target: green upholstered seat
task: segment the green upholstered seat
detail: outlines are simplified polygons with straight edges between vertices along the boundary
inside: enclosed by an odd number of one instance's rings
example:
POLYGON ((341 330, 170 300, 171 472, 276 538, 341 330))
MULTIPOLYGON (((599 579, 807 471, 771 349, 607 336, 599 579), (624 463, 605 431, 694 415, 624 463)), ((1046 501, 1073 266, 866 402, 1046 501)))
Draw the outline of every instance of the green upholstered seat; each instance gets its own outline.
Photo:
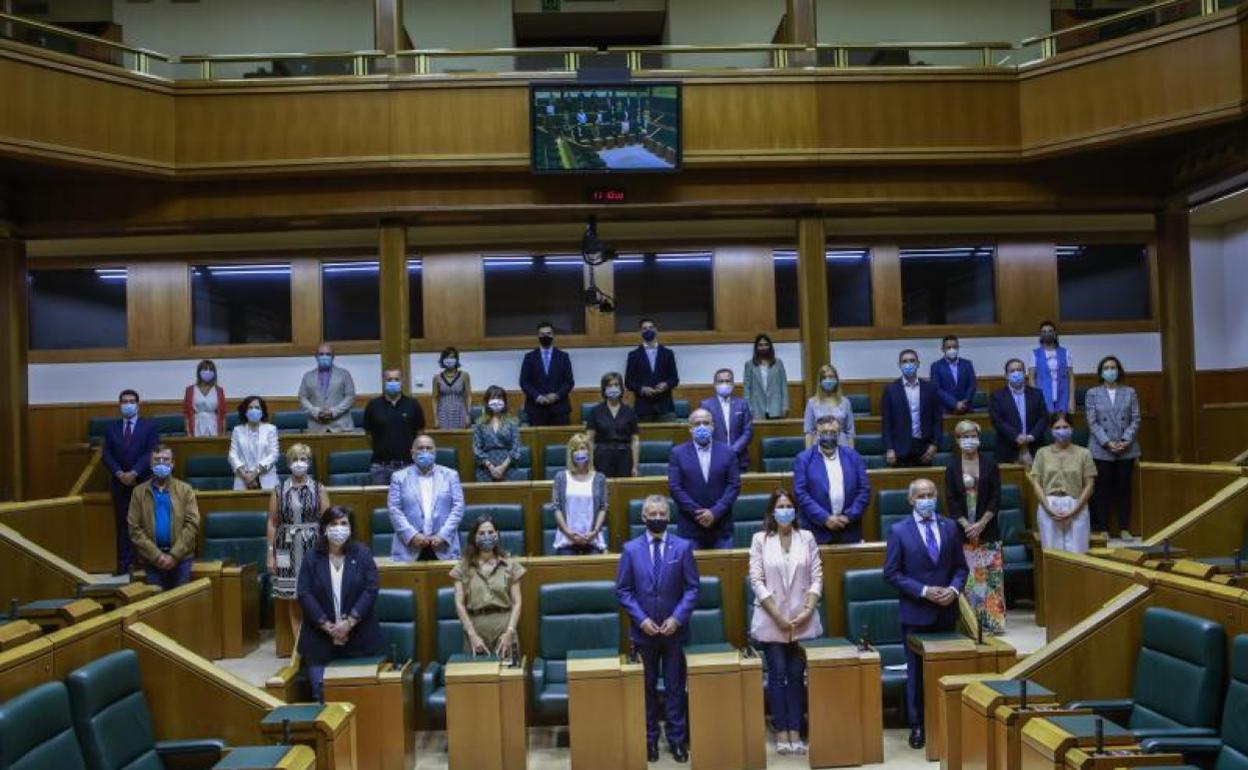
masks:
POLYGON ((531 692, 536 713, 546 717, 567 717, 567 658, 570 652, 581 650, 618 650, 620 638, 619 606, 614 581, 584 581, 584 582, 548 584, 540 587, 538 597, 538 653, 530 672, 531 692))
POLYGON ((594 402, 590 403, 582 403, 580 409, 580 422, 584 424, 588 422, 590 415, 593 410, 600 402, 594 402))
POLYGON ((435 659, 426 666, 420 677, 421 687, 421 701, 426 717, 433 722, 440 722, 445 720, 446 695, 445 688, 445 664, 451 656, 462 652, 464 644, 462 627, 455 610, 453 588, 442 588, 437 591, 436 604, 436 612, 435 659))
POLYGON ((418 613, 413 591, 405 589, 380 589, 376 598, 373 611, 378 620, 383 639, 383 652, 392 659, 397 666, 407 661, 418 659, 418 613))
POLYGON ((372 450, 342 450, 329 453, 328 459, 328 475, 326 480, 327 486, 363 486, 369 484, 372 450))
POLYGON ((855 394, 845 394, 850 402, 854 415, 859 416, 872 414, 870 395, 866 394, 855 394))
POLYGON ((1034 596, 1034 572, 1035 568, 1032 542, 1027 534, 1026 514, 1021 507, 1021 496, 1017 485, 1002 485, 1001 508, 998 514, 998 528, 1002 539, 1006 594, 1010 605, 1019 595, 1034 596))
MULTIPOLYGON (((645 532, 645 527, 642 518, 642 512, 645 500, 644 499, 630 499, 628 506, 629 538, 636 538, 645 532)), ((674 518, 676 514, 677 508, 675 502, 672 498, 668 497, 667 499, 670 517, 674 518)))
POLYGON ((1188 761, 1201 761, 1202 766, 1211 766, 1216 770, 1248 770, 1248 635, 1240 634, 1232 640, 1230 658, 1231 673, 1222 707, 1221 728, 1217 738, 1193 737, 1172 737, 1148 738, 1142 742, 1145 751, 1150 753, 1167 752, 1181 752, 1188 761))
POLYGON ((0 770, 87 770, 87 765, 76 736, 70 710, 68 694, 64 682, 55 681, 44 683, 23 692, 0 705, 0 770))
POLYGON ((185 416, 180 414, 166 414, 154 415, 151 419, 156 423, 157 431, 162 438, 182 436, 186 435, 185 426, 185 416))
POLYGON ((390 556, 394 534, 388 508, 381 507, 373 509, 370 520, 371 524, 371 550, 375 556, 390 556))
MULTIPOLYGON (((544 503, 541 510, 543 535, 542 542, 542 555, 555 555, 554 540, 557 529, 553 503, 544 503)), ((609 525, 604 521, 602 534, 609 546, 610 538, 609 525)))
POLYGON ((543 453, 544 467, 544 478, 547 480, 552 480, 558 472, 566 468, 567 454, 567 449, 565 444, 558 444, 545 446, 543 453))
POLYGON ((1215 736, 1220 721, 1221 697, 1225 673, 1225 631, 1221 624, 1201 617, 1161 607, 1150 607, 1144 612, 1140 648, 1135 670, 1132 695, 1130 699, 1078 701, 1079 706, 1091 708, 1099 714, 1115 717, 1125 714, 1125 725, 1139 738, 1170 736, 1215 736))
POLYGON ((524 510, 521 504, 474 504, 465 506, 459 526, 461 542, 461 552, 466 544, 468 533, 477 519, 482 516, 489 516, 499 532, 501 547, 511 555, 522 556, 527 554, 524 527, 524 510))
POLYGON ((805 449, 805 440, 803 436, 764 437, 761 443, 761 453, 764 472, 785 473, 792 471, 794 458, 805 449))
POLYGON ((671 451, 673 447, 673 442, 666 440, 641 440, 639 444, 639 475, 644 476, 666 476, 671 451))
POLYGON ((277 412, 271 415, 271 421, 278 430, 279 433, 292 433, 305 431, 308 423, 308 417, 306 413, 300 410, 288 410, 277 412))
POLYGON ((726 642, 723 607, 723 592, 720 578, 716 576, 701 576, 700 581, 698 598, 690 620, 690 634, 688 651, 698 652, 698 648, 705 649, 711 646, 722 645, 726 642))
POLYGON ((454 447, 437 447, 435 454, 435 460, 436 464, 458 471, 459 467, 458 450, 454 447))
POLYGON ((733 548, 748 548, 754 534, 762 529, 762 524, 770 498, 770 494, 748 494, 739 496, 733 505, 733 548))
POLYGON ((94 417, 88 419, 86 429, 88 442, 92 444, 97 444, 101 442, 110 424, 121 418, 115 417, 94 417))
MULTIPOLYGON (((876 514, 879 520, 880 540, 887 540, 889 532, 894 524, 912 515, 912 509, 908 500, 908 489, 896 489, 894 490, 881 490, 877 492, 876 501, 876 514)), ((941 507, 938 500, 937 510, 939 514, 941 507)))
POLYGON ((881 434, 859 434, 855 437, 854 444, 855 450, 860 454, 866 456, 871 456, 876 455, 883 456, 886 452, 881 434))
POLYGON ((225 426, 226 436, 233 432, 233 428, 238 426, 242 422, 241 418, 236 411, 231 411, 226 414, 225 426))
POLYGON ((202 515, 203 544, 199 558, 206 560, 228 560, 240 564, 256 563, 261 623, 267 627, 271 623, 272 614, 271 579, 267 571, 266 548, 267 511, 218 511, 202 515))
POLYGON ((846 571, 843 577, 843 595, 846 636, 850 641, 858 641, 865 632, 872 646, 879 651, 881 658, 883 691, 886 698, 898 704, 904 693, 905 671, 893 667, 905 664, 905 646, 899 618, 899 593, 885 581, 881 569, 846 571))
POLYGON ((365 409, 361 407, 352 408, 350 412, 354 428, 358 430, 362 430, 364 426, 364 417, 365 409))
MULTIPOLYGON (((72 719, 82 752, 90 770, 164 770, 165 764, 158 753, 152 719, 142 687, 138 656, 133 650, 122 650, 102 657, 70 673, 66 679, 72 719)), ((220 759, 224 746, 219 740, 178 741, 175 748, 179 758, 179 766, 210 768, 220 759)))
POLYGON ((947 451, 938 451, 933 458, 933 467, 942 468, 948 465, 952 458, 952 453, 947 451))
POLYGON ((675 416, 677 420, 687 420, 687 419, 691 413, 691 404, 689 400, 685 399, 675 399, 673 400, 675 416))
POLYGON ((201 490, 233 489, 234 474, 225 455, 200 455, 186 458, 181 464, 181 475, 194 489, 201 490))
POLYGON ((532 455, 531 448, 527 445, 521 445, 519 448, 518 457, 508 469, 506 476, 506 481, 527 481, 531 480, 532 474, 532 455))
POLYGON ((971 404, 972 409, 977 410, 983 410, 988 408, 988 395, 985 391, 977 390, 973 394, 971 404))

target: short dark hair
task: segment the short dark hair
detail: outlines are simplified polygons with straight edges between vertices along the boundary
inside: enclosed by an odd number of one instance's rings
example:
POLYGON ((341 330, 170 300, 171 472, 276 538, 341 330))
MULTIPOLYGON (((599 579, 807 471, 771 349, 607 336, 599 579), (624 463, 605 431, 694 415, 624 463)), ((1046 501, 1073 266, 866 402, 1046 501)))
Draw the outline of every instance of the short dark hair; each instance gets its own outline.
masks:
POLYGON ((943 337, 941 342, 942 348, 945 343, 952 341, 953 342, 959 342, 959 338, 955 335, 947 335, 943 337))
POLYGON ((459 352, 457 348, 453 346, 449 346, 444 348, 438 360, 439 364, 441 365, 445 358, 453 354, 458 360, 459 356, 459 352))
POLYGON ((1014 363, 1018 363, 1023 366, 1024 372, 1025 372, 1027 367, 1025 362, 1021 359, 1017 358, 1010 358, 1005 362, 1004 371, 1008 373, 1010 365, 1014 363))
POLYGON ((318 522, 318 533, 317 550, 322 553, 327 553, 329 544, 326 534, 327 527, 336 520, 345 518, 350 526, 350 534, 348 540, 343 546, 345 551, 352 543, 357 542, 354 511, 352 507, 343 505, 333 505, 324 511, 320 516, 318 522))
MULTIPOLYGON (((774 511, 779 499, 783 498, 787 499, 797 508, 796 499, 785 487, 778 487, 771 493, 764 517, 764 531, 770 534, 778 531, 778 524, 774 517, 774 511)), ((795 529, 799 528, 799 522, 796 518, 791 526, 795 529)))
POLYGON ((246 425, 247 419, 247 410, 252 402, 258 402, 262 413, 261 422, 267 422, 269 418, 269 412, 267 407, 267 403, 263 397, 256 395, 249 395, 240 402, 237 408, 237 412, 242 422, 246 425))
POLYGON ((1056 324, 1050 320, 1046 319, 1040 323, 1038 328, 1042 328, 1046 326, 1050 326, 1053 327, 1056 333, 1057 328, 1056 324))
POLYGON ((547 321, 542 321, 537 324, 535 328, 539 331, 544 328, 549 328, 554 332, 554 326, 551 322, 547 321))
POLYGON ((713 380, 718 377, 720 373, 727 373, 735 382, 735 375, 732 369, 725 367, 716 370, 713 375, 713 380))
POLYGON ((1063 421, 1073 426, 1068 414, 1064 411, 1057 411, 1050 414, 1048 418, 1048 425, 1051 429, 1057 422, 1063 421))
POLYGON ((132 389, 127 388, 123 390, 119 393, 118 400, 119 404, 126 396, 133 396, 136 402, 140 402, 140 398, 138 392, 132 389))
POLYGON ((641 317, 638 322, 638 328, 639 328, 648 322, 657 326, 657 323, 652 318, 648 317, 641 317))
POLYGON ((1119 372, 1118 379, 1120 381, 1126 379, 1126 372, 1120 361, 1116 356, 1111 354, 1106 356, 1101 359, 1096 368, 1097 377, 1100 377, 1105 364, 1111 361, 1116 364, 1119 372))
POLYGON ((163 443, 158 443, 153 448, 149 456, 153 456, 158 453, 169 451, 170 454, 174 454, 174 450, 170 445, 163 443))
POLYGON ((198 375, 201 370, 208 369, 212 371, 216 376, 218 373, 215 363, 209 359, 203 359, 196 365, 195 378, 198 383, 198 375))
POLYGON ((623 392, 623 378, 619 372, 613 371, 609 371, 602 375, 600 382, 600 387, 601 393, 604 398, 606 397, 606 389, 611 382, 618 382, 623 392))
POLYGON ((914 355, 917 360, 919 356, 916 350, 909 348, 907 348, 900 351, 898 358, 899 362, 907 353, 914 355))

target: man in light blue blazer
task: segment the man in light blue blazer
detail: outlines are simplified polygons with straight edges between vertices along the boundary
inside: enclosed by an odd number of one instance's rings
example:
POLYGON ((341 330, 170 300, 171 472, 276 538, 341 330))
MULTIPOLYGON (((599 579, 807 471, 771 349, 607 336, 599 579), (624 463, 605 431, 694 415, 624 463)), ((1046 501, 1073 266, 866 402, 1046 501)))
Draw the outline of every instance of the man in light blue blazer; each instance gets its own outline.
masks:
POLYGON ((668 476, 670 494, 678 506, 677 533, 701 549, 726 549, 732 547, 733 535, 732 507, 740 491, 740 472, 737 456, 728 445, 713 440, 712 416, 708 410, 699 407, 689 416, 689 423, 692 440, 674 447, 669 457, 668 476))
POLYGON ((666 498, 661 495, 651 495, 644 502, 642 515, 647 531, 624 544, 618 564, 616 591, 620 606, 630 617, 630 641, 641 658, 644 671, 648 761, 658 762, 659 721, 663 717, 667 740, 675 761, 682 763, 688 760, 684 648, 689 638, 689 622, 698 598, 700 578, 691 543, 666 531, 670 516, 666 498), (661 701, 657 689, 660 666, 664 680, 665 696, 661 701))
POLYGON ((734 384, 734 375, 730 369, 724 368, 717 371, 714 376, 715 396, 705 399, 700 406, 711 414, 713 421, 713 441, 724 443, 730 446, 738 458, 739 468, 742 473, 749 471, 749 448, 753 431, 753 415, 748 403, 744 398, 733 396, 734 384))
POLYGON ((930 369, 930 380, 936 387, 943 411, 947 414, 965 414, 971 411, 977 385, 975 369, 971 361, 960 356, 960 344, 957 336, 949 335, 942 339, 942 358, 932 363, 930 369))
POLYGON ((436 444, 428 434, 421 434, 415 440, 413 446, 414 465, 395 472, 392 477, 388 494, 388 511, 394 534, 391 551, 391 559, 402 562, 458 559, 460 554, 458 527, 464 511, 464 498, 458 471, 436 465, 436 444))
POLYGON ((857 543, 862 541, 862 519, 869 505, 870 485, 865 462, 853 448, 839 446, 840 423, 833 415, 823 415, 816 421, 817 443, 798 455, 794 463, 794 488, 800 517, 804 526, 812 533, 819 544, 857 543))

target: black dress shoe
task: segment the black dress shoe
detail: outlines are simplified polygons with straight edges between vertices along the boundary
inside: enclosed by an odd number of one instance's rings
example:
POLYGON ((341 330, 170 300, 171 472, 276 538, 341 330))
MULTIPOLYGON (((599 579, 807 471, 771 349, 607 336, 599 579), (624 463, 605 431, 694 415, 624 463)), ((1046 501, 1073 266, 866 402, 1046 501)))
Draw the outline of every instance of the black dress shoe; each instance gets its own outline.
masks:
POLYGON ((925 744, 925 735, 923 727, 915 727, 911 729, 909 740, 909 747, 916 750, 924 748, 925 744))
POLYGON ((660 757, 659 747, 657 742, 649 742, 647 745, 647 761, 652 763, 658 761, 660 757))
POLYGON ((678 763, 683 763, 688 762, 689 756, 687 748, 683 745, 673 745, 671 749, 673 760, 678 763))

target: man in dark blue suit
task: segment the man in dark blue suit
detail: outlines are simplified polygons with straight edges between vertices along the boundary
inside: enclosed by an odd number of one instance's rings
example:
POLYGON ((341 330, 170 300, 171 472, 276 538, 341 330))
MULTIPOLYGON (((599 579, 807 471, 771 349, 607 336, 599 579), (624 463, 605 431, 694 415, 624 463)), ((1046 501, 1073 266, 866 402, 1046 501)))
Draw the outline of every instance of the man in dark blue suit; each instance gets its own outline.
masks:
POLYGON ((1005 366, 1006 386, 992 393, 989 402, 989 417, 998 436, 994 453, 997 463, 1029 462, 1045 433, 1048 413, 1043 391, 1026 384, 1026 365, 1021 359, 1010 359, 1005 366))
MULTIPOLYGON (((936 515, 937 486, 929 479, 917 479, 910 484, 908 498, 912 508, 912 516, 895 524, 888 533, 883 578, 900 593, 899 615, 903 640, 913 634, 947 632, 952 631, 959 616, 958 597, 966 582, 968 572, 965 561, 961 528, 951 519, 936 515)), ((916 750, 925 744, 921 658, 906 645, 907 673, 905 694, 907 717, 911 730, 909 745, 916 750)))
POLYGON ((915 350, 905 349, 899 356, 900 378, 885 387, 881 402, 882 438, 886 450, 885 457, 887 465, 897 467, 913 467, 930 465, 937 451, 941 433, 941 413, 935 385, 918 377, 919 359, 915 350))
POLYGON ((657 326, 652 319, 642 318, 639 325, 643 343, 628 354, 625 375, 625 387, 634 394, 634 408, 639 421, 645 422, 668 421, 675 419, 675 407, 672 393, 679 383, 679 379, 675 357, 672 351, 658 342, 657 326))
POLYGON ((642 659, 644 671, 648 758, 650 762, 658 761, 660 708, 665 707, 666 737, 676 762, 687 762, 686 675, 683 649, 689 638, 689 621, 698 597, 700 578, 690 543, 667 532, 669 515, 667 499, 660 495, 651 495, 645 500, 642 517, 648 532, 625 543, 620 556, 616 581, 619 603, 630 618, 630 641, 642 659), (661 705, 657 687, 660 666, 664 677, 665 695, 661 705))
POLYGON ((857 543, 862 541, 862 518, 869 504, 870 486, 865 461, 853 448, 839 445, 840 423, 831 414, 821 416, 816 422, 818 442, 798 455, 794 463, 794 489, 802 522, 820 544, 857 543))
POLYGON ((930 370, 930 380, 936 387, 939 399, 945 413, 954 414, 965 414, 971 411, 973 398, 977 387, 975 370, 971 361, 960 357, 960 345, 957 336, 949 335, 942 339, 942 359, 932 363, 930 370))
POLYGON ((744 398, 733 396, 734 384, 733 371, 725 368, 717 371, 714 376, 715 396, 705 399, 700 406, 711 414, 713 422, 713 440, 730 446, 738 459, 740 472, 744 473, 749 471, 749 447, 753 431, 753 417, 748 403, 744 398))
POLYGON ((571 407, 568 397, 574 387, 573 369, 568 354, 554 346, 554 328, 549 322, 542 322, 537 326, 539 347, 526 353, 522 363, 519 382, 526 397, 525 409, 529 424, 533 426, 550 425, 568 425, 571 407))
POLYGON ((134 488, 151 477, 150 457, 159 440, 158 430, 154 421, 139 417, 139 395, 135 390, 127 389, 120 393, 119 402, 122 419, 108 426, 104 435, 102 449, 102 460, 109 472, 115 519, 117 560, 116 575, 128 573, 133 560, 133 552, 128 530, 127 517, 134 488))
POLYGON ((678 508, 677 533, 702 549, 726 549, 732 547, 733 537, 732 507, 740 491, 740 473, 737 456, 728 445, 714 441, 711 415, 706 409, 698 408, 690 415, 689 422, 692 440, 674 447, 669 458, 668 477, 670 493, 678 508))

